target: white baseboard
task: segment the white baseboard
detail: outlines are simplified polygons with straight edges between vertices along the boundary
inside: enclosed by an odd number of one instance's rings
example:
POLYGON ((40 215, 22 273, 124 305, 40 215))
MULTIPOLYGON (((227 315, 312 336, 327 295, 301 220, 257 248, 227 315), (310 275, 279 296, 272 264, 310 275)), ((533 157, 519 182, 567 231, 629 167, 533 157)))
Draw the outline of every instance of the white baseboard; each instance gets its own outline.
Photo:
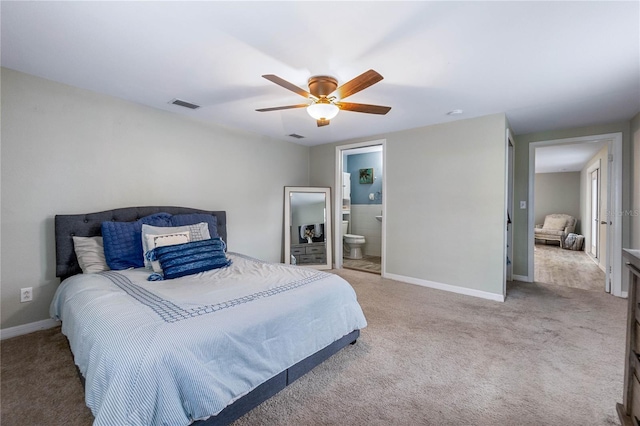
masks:
POLYGON ((491 293, 479 290, 472 289, 446 284, 399 275, 386 273, 384 277, 387 278, 403 282, 440 290, 486 299, 495 301, 504 302, 505 298, 504 295, 500 294, 491 293))
POLYGON ((515 280, 525 282, 532 282, 532 280, 527 276, 517 275, 513 274, 515 275, 512 275, 513 280, 515 280))
POLYGON ((1 329, 0 332, 0 340, 4 340, 10 338, 15 337, 26 334, 41 330, 52 328, 60 325, 60 322, 52 319, 44 320, 9 328, 1 329))

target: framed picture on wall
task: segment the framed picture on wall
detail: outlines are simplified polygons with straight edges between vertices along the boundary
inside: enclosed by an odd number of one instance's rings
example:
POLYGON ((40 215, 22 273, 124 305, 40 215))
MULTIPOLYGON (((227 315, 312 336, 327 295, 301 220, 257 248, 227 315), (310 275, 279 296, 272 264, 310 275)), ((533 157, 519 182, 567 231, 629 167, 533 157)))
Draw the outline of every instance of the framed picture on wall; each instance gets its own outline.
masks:
POLYGON ((374 176, 373 168, 367 168, 363 169, 359 169, 359 183, 362 184, 372 184, 374 179, 373 180, 374 176))

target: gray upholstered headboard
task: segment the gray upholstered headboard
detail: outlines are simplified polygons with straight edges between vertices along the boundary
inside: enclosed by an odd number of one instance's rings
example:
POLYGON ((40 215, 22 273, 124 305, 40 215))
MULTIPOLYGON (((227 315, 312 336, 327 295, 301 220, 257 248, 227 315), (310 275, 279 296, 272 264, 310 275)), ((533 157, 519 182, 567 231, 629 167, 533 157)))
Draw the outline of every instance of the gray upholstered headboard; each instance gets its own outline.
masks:
POLYGON ((82 272, 78 264, 73 245, 73 236, 81 236, 85 237, 96 236, 101 236, 101 223, 106 221, 132 222, 144 217, 156 213, 165 212, 173 215, 177 214, 198 213, 211 214, 217 218, 217 233, 228 244, 226 228, 226 211, 209 211, 183 207, 161 206, 150 206, 148 207, 133 207, 117 209, 94 213, 69 215, 55 215, 56 268, 56 276, 62 279, 82 272))

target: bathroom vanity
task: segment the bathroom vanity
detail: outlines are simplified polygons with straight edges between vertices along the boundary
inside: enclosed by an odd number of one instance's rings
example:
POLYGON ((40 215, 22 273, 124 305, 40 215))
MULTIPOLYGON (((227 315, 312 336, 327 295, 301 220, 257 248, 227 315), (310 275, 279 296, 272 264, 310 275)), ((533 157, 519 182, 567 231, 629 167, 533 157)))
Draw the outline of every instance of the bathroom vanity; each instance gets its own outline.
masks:
POLYGON ((625 373, 622 404, 617 404, 617 410, 622 426, 640 425, 640 292, 638 288, 640 281, 640 250, 623 249, 623 257, 626 264, 629 277, 627 329, 625 357, 625 373))

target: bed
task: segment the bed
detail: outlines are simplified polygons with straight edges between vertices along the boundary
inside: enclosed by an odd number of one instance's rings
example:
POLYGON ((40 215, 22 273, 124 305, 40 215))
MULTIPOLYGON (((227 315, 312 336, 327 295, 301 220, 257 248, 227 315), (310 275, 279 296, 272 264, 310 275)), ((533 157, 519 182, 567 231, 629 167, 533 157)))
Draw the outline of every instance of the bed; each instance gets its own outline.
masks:
POLYGON ((100 237, 105 222, 128 224, 162 213, 179 217, 196 214, 214 218, 208 225, 212 237, 227 242, 226 213, 179 207, 158 206, 125 208, 89 214, 55 216, 56 274, 62 281, 51 304, 51 316, 62 321, 62 333, 67 337, 81 379, 85 387, 85 399, 95 418, 94 425, 193 424, 200 426, 229 424, 275 394, 345 346, 355 343, 366 321, 352 287, 339 276, 309 268, 264 262, 229 250, 222 255, 229 265, 172 279, 149 281, 152 271, 143 267, 83 274, 74 249, 74 237, 100 237))

